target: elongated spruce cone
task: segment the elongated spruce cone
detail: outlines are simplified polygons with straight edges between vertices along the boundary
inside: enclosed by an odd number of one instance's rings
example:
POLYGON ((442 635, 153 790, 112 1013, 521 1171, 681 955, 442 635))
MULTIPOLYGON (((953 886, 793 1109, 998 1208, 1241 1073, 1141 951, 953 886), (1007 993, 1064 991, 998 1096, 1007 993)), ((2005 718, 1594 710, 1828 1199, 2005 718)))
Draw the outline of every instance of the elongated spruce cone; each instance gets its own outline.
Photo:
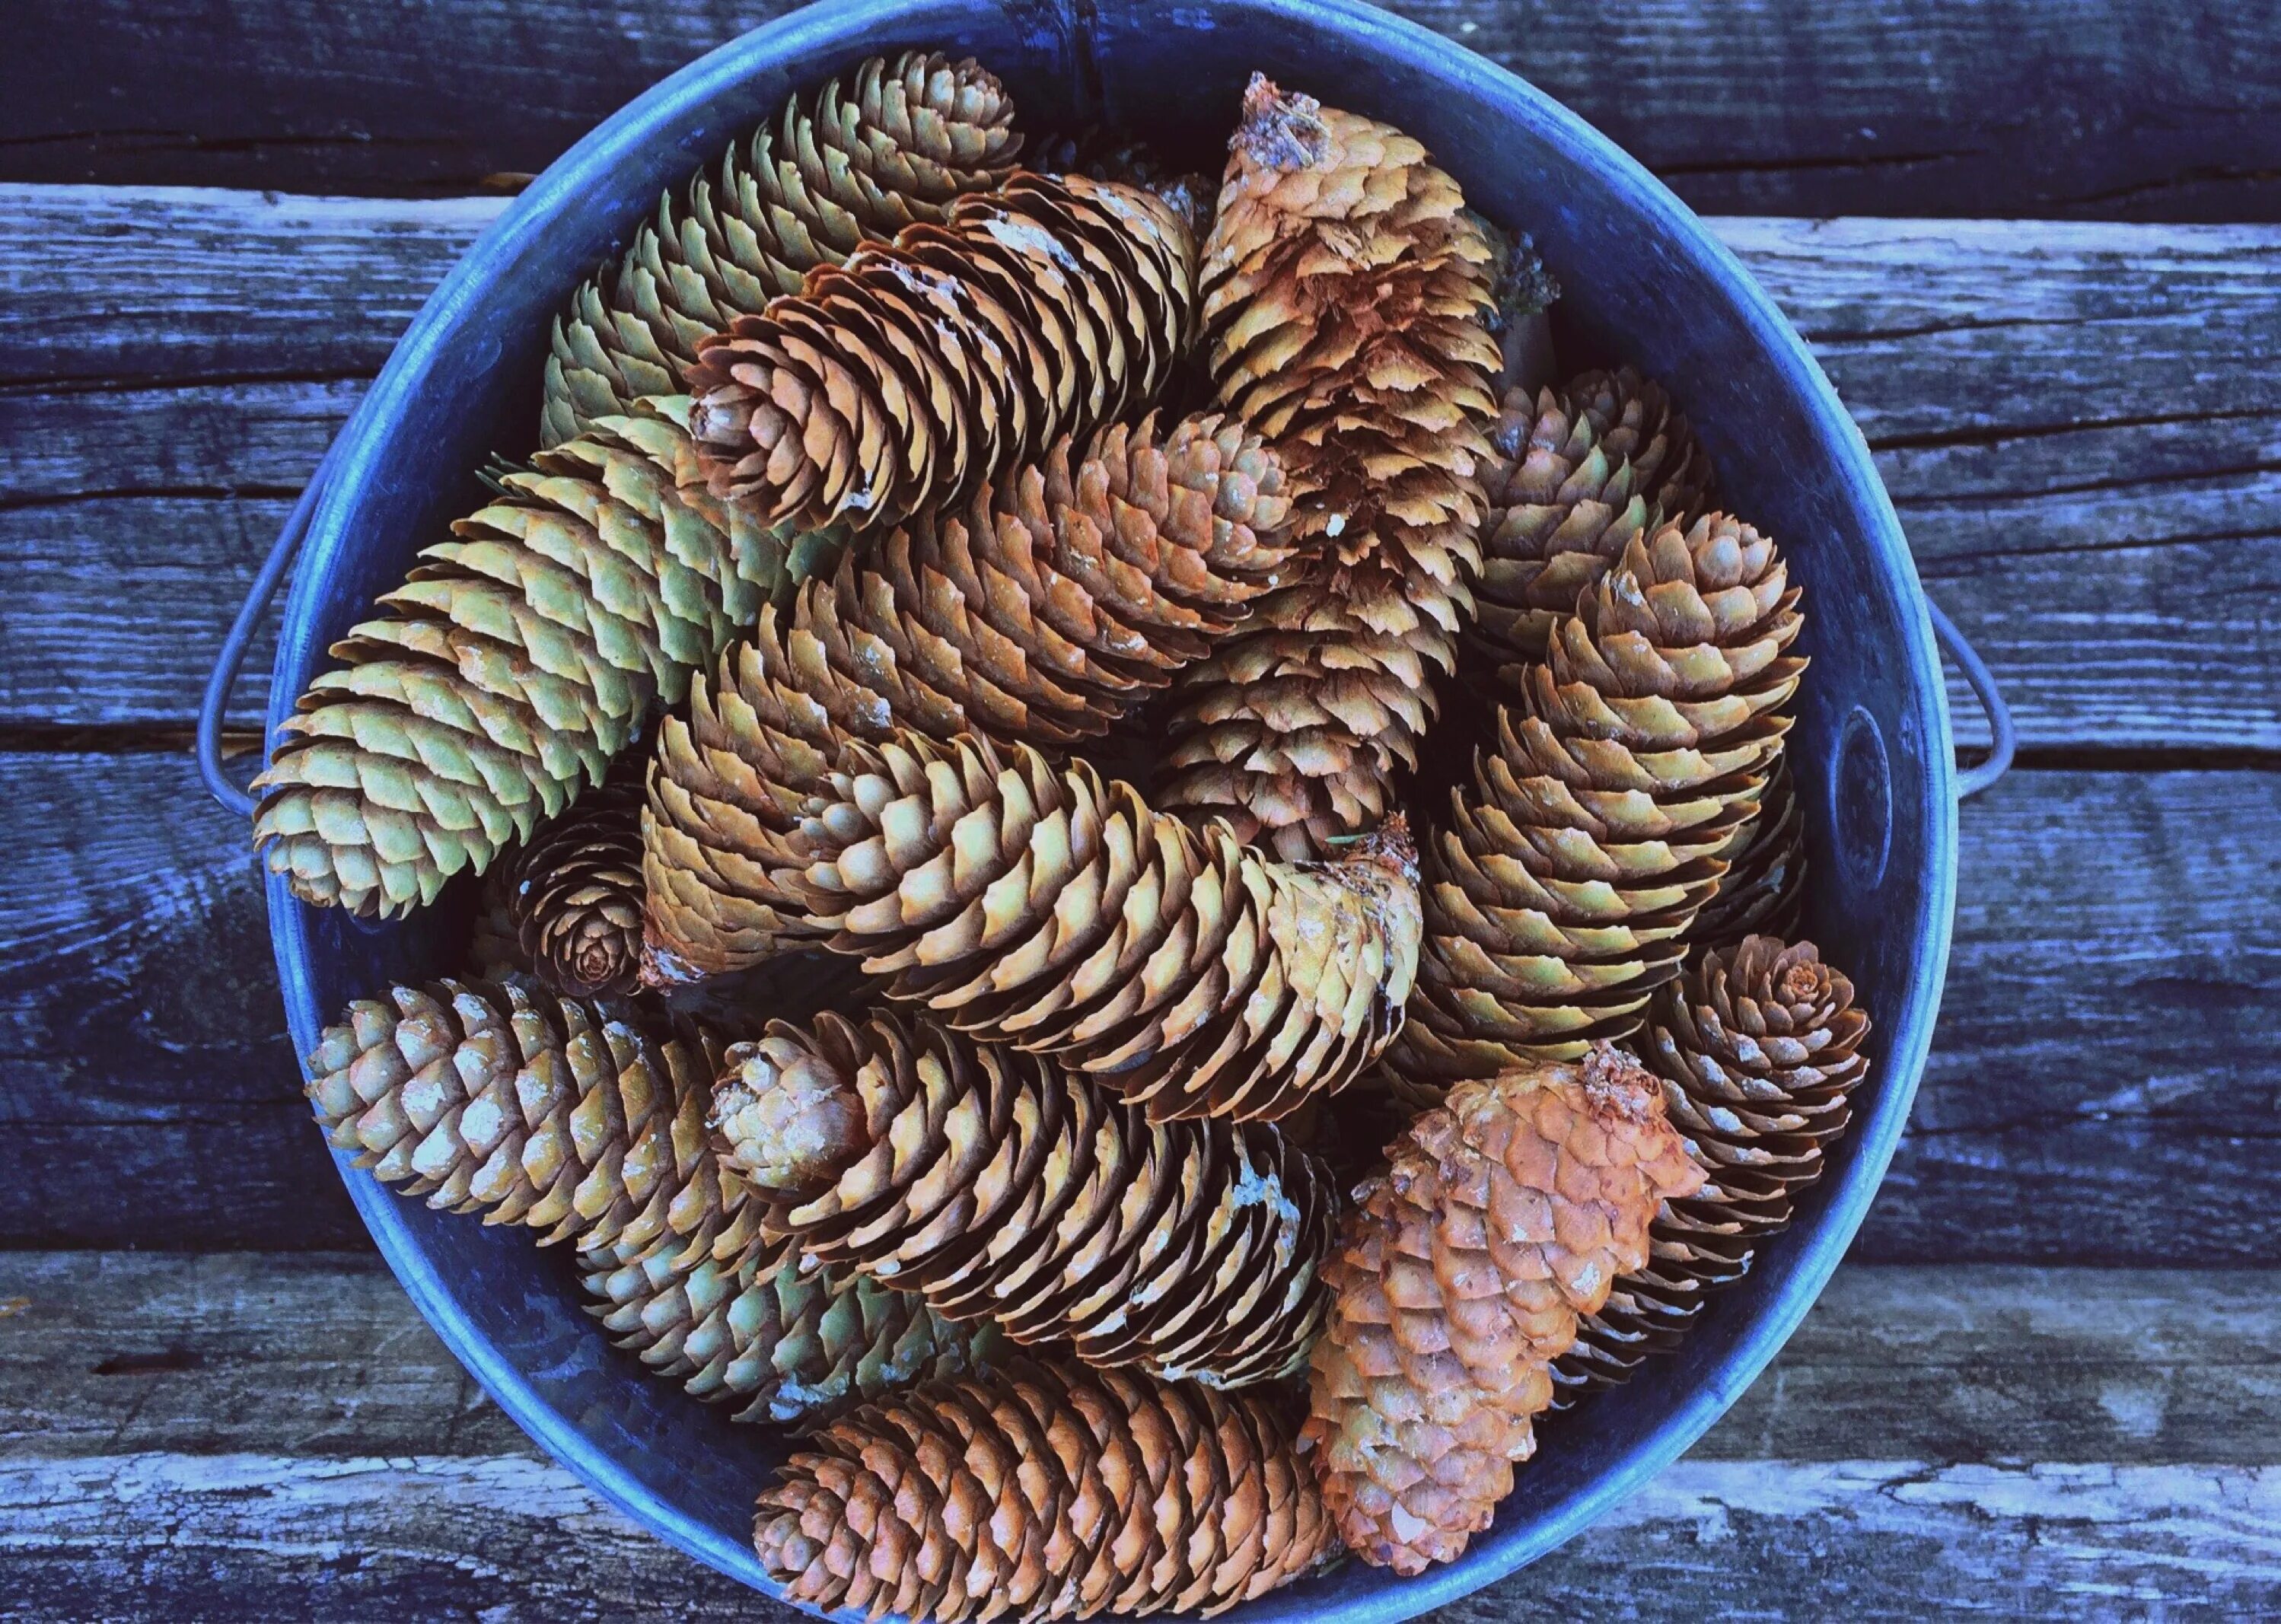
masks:
POLYGON ((1628 1057, 1601 1044, 1577 1063, 1552 1063, 1454 1087, 1443 1106, 1422 1114, 1390 1149, 1390 1166, 1359 1188, 1325 1275, 1335 1296, 1312 1359, 1310 1417, 1302 1439, 1348 1549, 1407 1575, 1459 1555, 1512 1485, 1512 1465, 1534 1453, 1533 1417, 1551 1403, 1550 1366, 1574 1342, 1580 1318, 1600 1308, 1612 1280, 1647 1261, 1649 1225, 1661 1203, 1692 1194, 1703 1179, 1665 1116, 1653 1079, 1628 1057))
POLYGON ((1710 464, 1660 386, 1628 367, 1579 375, 1559 390, 1507 391, 1493 437, 1496 452, 1488 472, 1488 519, 1482 530, 1482 563, 1476 589, 1480 618, 1470 634, 1481 664, 1509 692, 1518 692, 1524 665, 1543 658, 1553 628, 1640 537, 1651 537, 1666 522, 1690 527, 1713 499, 1710 464))
POLYGON ((820 1430, 758 1498, 754 1540, 764 1568, 793 1601, 827 1612, 848 1609, 950 1624, 999 1616, 1014 1621, 1196 1610, 1207 1617, 1267 1593, 1334 1555, 1336 1537, 1272 1398, 1068 1365, 1026 1362, 1009 1369, 891 1396, 820 1430))
POLYGON ((522 955, 549 990, 572 997, 618 996, 634 992, 638 983, 643 917, 640 823, 643 798, 638 777, 622 774, 584 796, 558 819, 539 831, 510 865, 509 911, 522 955))
POLYGON ((714 490, 769 519, 868 529, 899 525, 930 509, 960 507, 981 483, 1042 452, 1066 434, 1082 437, 1154 398, 1194 334, 1195 244, 1185 223, 1151 193, 1071 175, 1059 182, 1024 172, 996 192, 959 198, 943 225, 922 224, 810 275, 803 288, 701 345, 689 383, 698 400, 692 421, 714 490))
POLYGON ((487 1223, 521 1223, 539 1231, 542 1243, 572 1240, 583 1249, 612 1248, 622 1261, 656 1249, 709 1250, 738 1219, 742 1187, 724 1185, 707 1135, 706 1115, 725 1045, 710 1029, 626 1002, 557 998, 515 982, 491 984, 445 980, 423 987, 396 986, 383 998, 355 1001, 307 1061, 307 1092, 331 1142, 379 1178, 441 1210, 482 1213, 487 1223))
POLYGON ((971 1040, 932 1021, 878 1012, 860 1025, 825 1014, 807 1029, 776 1022, 762 1039, 731 1048, 715 1094, 715 1122, 730 1164, 767 1203, 766 1229, 794 1237, 808 1257, 917 1292, 951 1320, 992 1320, 1017 1342, 1067 1342, 1084 1362, 1232 1388, 1289 1374, 1302 1365, 1323 1311, 1315 1271, 1329 1242, 1335 1195, 1326 1172, 1267 1125, 1187 1121, 1151 1125, 1140 1110, 1049 1061, 971 1040))
POLYGON ((582 1257, 582 1278, 594 1314, 621 1349, 636 1354, 652 1372, 708 1402, 739 1404, 735 1419, 780 1425, 810 1424, 842 1412, 854 1404, 920 1381, 947 1379, 970 1371, 988 1357, 993 1333, 954 1325, 933 1313, 920 1298, 849 1271, 804 1266, 795 1244, 754 1234, 737 1256, 722 1261, 705 1256, 686 1266, 658 1252, 620 1264, 605 1255, 582 1257))
POLYGON ((1867 1058, 1859 1051, 1871 1026, 1847 978, 1822 962, 1814 944, 1755 936, 1695 956, 1682 978, 1659 990, 1637 1046, 1660 1082, 1671 1121, 1707 1179, 1698 1193, 1666 1201, 1651 1230, 1651 1257, 1644 1269, 1617 1281, 1610 1304, 1589 1324, 1561 1373, 1567 1391, 1581 1391, 1627 1379, 1647 1355, 1669 1349, 1692 1324, 1709 1293, 1745 1276, 1765 1241, 1790 1225, 1795 1195, 1821 1178, 1826 1151, 1851 1125, 1850 1097, 1867 1071, 1867 1058))
MULTIPOLYGON (((1237 843, 1220 823, 1198 833, 1078 761, 1058 769, 1026 746, 1001 750, 968 734, 942 746, 901 730, 882 746, 852 746, 795 829, 779 836, 757 821, 715 833, 707 884, 733 883, 788 930, 822 933, 824 946, 861 958, 891 996, 924 1004, 959 1030, 1058 1058, 1146 1108, 1153 1119, 1211 1115, 1266 1120, 1347 1084, 1378 1055, 1397 1027, 1413 977, 1419 917, 1407 826, 1397 816, 1333 863, 1279 864, 1237 843)), ((679 882, 653 862, 647 976, 679 976, 665 903, 679 882)))
POLYGON ((1386 125, 1283 91, 1255 74, 1232 149, 1201 271, 1209 362, 1218 400, 1255 427, 1282 460, 1294 499, 1293 540, 1309 573, 1264 601, 1251 623, 1182 678, 1164 804, 1229 817, 1241 839, 1259 839, 1289 858, 1321 855, 1326 839, 1374 824, 1389 808, 1388 780, 1415 754, 1434 709, 1431 677, 1454 669, 1458 634, 1473 613, 1468 577, 1481 562, 1477 539, 1500 351, 1490 331, 1497 254, 1455 183, 1414 140, 1386 125))
POLYGON ((1011 171, 1022 138, 1013 131, 1013 104, 997 80, 973 62, 911 51, 892 60, 875 57, 814 95, 788 97, 777 121, 723 151, 715 180, 700 171, 679 197, 669 190, 617 264, 584 284, 555 322, 541 420, 541 445, 551 445, 589 431, 599 418, 626 414, 638 398, 677 392, 700 342, 799 288, 816 265, 838 265, 864 243, 888 239, 914 221, 940 221, 957 196, 996 188, 1011 171))
POLYGON ((341 666, 315 678, 282 728, 267 769, 256 781, 255 845, 305 901, 394 916, 431 901, 453 873, 483 870, 604 775, 656 702, 677 703, 694 669, 711 662, 785 580, 784 542, 697 483, 691 439, 669 414, 611 419, 586 437, 538 454, 536 468, 504 475, 501 497, 452 526, 456 538, 426 549, 405 584, 380 599, 381 615, 356 625, 331 651, 341 666))
POLYGON ((1715 515, 1631 543, 1618 568, 1602 577, 1556 630, 1546 663, 1530 667, 1521 702, 1501 708, 1496 746, 1477 754, 1473 785, 1453 793, 1450 820, 1425 850, 1426 940, 1410 1023, 1388 1060, 1397 1087, 1422 1103, 1458 1078, 1482 1078, 1532 1059, 1574 1057, 1593 1042, 1635 1031, 1650 995, 1678 972, 1689 926, 1727 870, 1728 855, 1751 819, 1790 722, 1786 711, 1806 662, 1788 653, 1803 622, 1775 544, 1751 527, 1715 515))
POLYGON ((1286 510, 1276 462, 1233 421, 1215 415, 1187 419, 1159 443, 1152 421, 1103 429, 1077 460, 1065 439, 1041 462, 981 491, 966 514, 922 522, 887 537, 872 565, 805 588, 788 615, 768 610, 750 641, 724 655, 715 682, 697 681, 688 715, 663 723, 648 831, 653 932, 681 963, 712 974, 768 956, 784 924, 770 903, 738 878, 737 831, 752 821, 788 831, 849 741, 882 741, 899 725, 941 740, 968 731, 1047 747, 1102 734, 1240 618, 1288 555, 1272 541, 1286 510))

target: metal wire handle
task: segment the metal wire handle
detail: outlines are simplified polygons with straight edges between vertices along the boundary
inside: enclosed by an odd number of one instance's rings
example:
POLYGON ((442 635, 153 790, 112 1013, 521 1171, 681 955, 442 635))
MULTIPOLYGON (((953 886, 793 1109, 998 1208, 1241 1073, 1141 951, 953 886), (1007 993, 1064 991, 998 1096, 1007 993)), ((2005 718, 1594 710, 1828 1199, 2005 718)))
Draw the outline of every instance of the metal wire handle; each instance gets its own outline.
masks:
POLYGON ((1946 657, 1956 665, 1979 702, 1990 723, 1992 746, 1989 758, 1973 767, 1958 770, 1958 800, 1971 799, 1993 785, 2010 769, 2016 753, 2016 731, 2010 710, 1990 669, 1944 610, 1928 597, 1926 602, 1936 636, 1946 657))
POLYGON ((344 431, 328 451, 311 476, 252 583, 219 652, 205 687, 197 719, 196 754, 199 772, 211 794, 224 808, 243 817, 251 816, 256 801, 227 773, 220 753, 221 723, 253 635, 279 584, 299 552, 334 466, 338 447, 346 437, 344 431))

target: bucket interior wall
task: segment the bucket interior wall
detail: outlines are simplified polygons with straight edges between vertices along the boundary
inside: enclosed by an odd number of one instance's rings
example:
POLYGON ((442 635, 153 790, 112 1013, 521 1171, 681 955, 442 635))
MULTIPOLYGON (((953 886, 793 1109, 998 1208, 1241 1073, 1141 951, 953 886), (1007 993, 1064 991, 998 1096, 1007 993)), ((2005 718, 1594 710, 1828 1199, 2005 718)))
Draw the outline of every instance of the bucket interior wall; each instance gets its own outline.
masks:
MULTIPOLYGON (((1355 1564, 1229 1616, 1392 1620, 1452 1599, 1558 1543, 1681 1450, 1741 1391, 1805 1311, 1858 1224, 1897 1139, 1924 1057, 1946 955, 1955 850, 1949 731, 1930 634, 1901 535, 1860 438, 1793 333, 1682 205, 1608 143, 1518 80, 1396 18, 1347 4, 816 6, 715 52, 639 99, 540 178, 438 291, 360 414, 295 580, 277 660, 274 724, 324 661, 323 649, 403 575, 415 551, 483 499, 474 475, 491 453, 530 451, 547 326, 576 279, 619 248, 659 197, 802 88, 876 51, 924 45, 978 56, 1011 85, 1025 130, 1102 121, 1174 146, 1212 171, 1252 68, 1335 104, 1390 120, 1421 138, 1488 217, 1530 232, 1566 291, 1558 317, 1565 360, 1629 360, 1668 384, 1708 444, 1729 507, 1779 538, 1806 594, 1808 672, 1792 744, 1814 870, 1809 929, 1875 1017, 1872 1079, 1829 1172, 1751 1279, 1720 1300, 1679 1357, 1654 1365, 1632 1386, 1550 1421, 1493 1531, 1458 1566, 1407 1583, 1355 1564)), ((528 1233, 429 1211, 351 1173, 350 1186, 385 1253, 432 1322, 514 1419, 623 1507, 702 1559, 759 1582, 747 1543, 752 1497, 784 1444, 648 1377, 585 1317, 568 1256, 535 1249, 528 1233)), ((468 918, 468 887, 428 916, 377 929, 294 902, 274 880, 269 901, 287 1005, 302 1052, 349 999, 456 967, 468 918)))

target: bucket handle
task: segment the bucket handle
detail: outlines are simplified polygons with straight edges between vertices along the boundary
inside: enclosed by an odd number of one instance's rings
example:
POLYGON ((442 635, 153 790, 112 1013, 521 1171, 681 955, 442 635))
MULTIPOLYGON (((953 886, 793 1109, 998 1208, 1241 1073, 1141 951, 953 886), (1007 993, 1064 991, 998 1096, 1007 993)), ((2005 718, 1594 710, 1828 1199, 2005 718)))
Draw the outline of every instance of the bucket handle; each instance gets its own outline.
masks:
POLYGON ((196 757, 202 780, 215 800, 236 816, 251 816, 256 806, 253 797, 226 771, 220 752, 221 723, 253 635, 278 587, 305 541, 314 512, 329 483, 344 433, 329 447, 304 489, 256 576, 210 670, 200 704, 196 737, 196 757))
POLYGON ((1936 636, 1946 657, 1957 667, 1975 695, 1989 722, 1992 744, 1987 759, 1972 767, 1958 770, 1957 800, 1968 800, 1993 785, 2011 767, 2016 752, 2016 732, 2011 712, 1989 667, 1940 606, 1927 596, 1926 604, 1936 636))

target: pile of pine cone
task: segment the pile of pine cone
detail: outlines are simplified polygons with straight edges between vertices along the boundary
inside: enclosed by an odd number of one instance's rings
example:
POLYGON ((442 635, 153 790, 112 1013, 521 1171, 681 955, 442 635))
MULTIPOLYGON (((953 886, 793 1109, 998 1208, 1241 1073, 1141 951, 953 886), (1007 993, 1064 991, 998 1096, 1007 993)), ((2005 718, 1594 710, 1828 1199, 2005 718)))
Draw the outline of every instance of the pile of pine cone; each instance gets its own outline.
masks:
POLYGON ((393 917, 484 877, 465 971, 354 1003, 310 1059, 309 1093, 334 1144, 412 1195, 569 1243, 597 1319, 653 1372, 803 1438, 758 1504, 756 1549, 793 1598, 947 1620, 1230 1607, 1349 1552, 1408 1574, 1462 1551, 1534 1450, 1533 1418, 1642 1371, 1787 1221, 1866 1068, 1850 985, 1796 934, 1805 878, 1799 800, 1785 755, 1803 612, 1775 540, 1719 507, 1713 467, 1663 390, 1629 370, 1541 377, 1551 280, 1406 135, 1254 79, 1218 192, 1110 139, 1062 140, 1051 174, 1025 168, 1009 97, 982 67, 914 52, 793 99, 573 296, 553 329, 540 445, 337 646, 259 780, 257 844, 308 902, 393 917), (833 957, 854 962, 824 1009, 794 1020, 782 987, 833 957))

